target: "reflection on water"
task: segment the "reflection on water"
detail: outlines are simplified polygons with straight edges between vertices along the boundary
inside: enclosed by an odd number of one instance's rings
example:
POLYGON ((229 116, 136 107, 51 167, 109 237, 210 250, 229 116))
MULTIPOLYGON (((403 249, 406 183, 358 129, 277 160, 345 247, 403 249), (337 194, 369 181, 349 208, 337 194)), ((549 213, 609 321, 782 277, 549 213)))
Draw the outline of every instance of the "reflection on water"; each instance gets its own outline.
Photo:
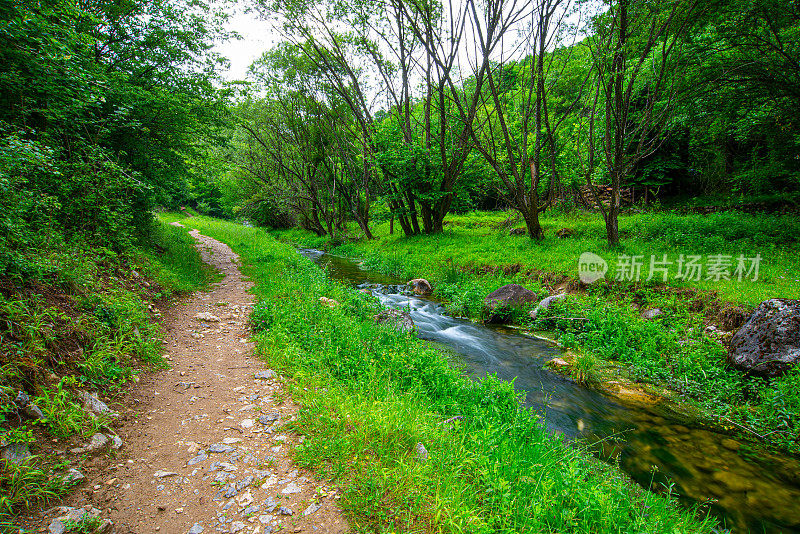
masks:
POLYGON ((784 457, 751 458, 740 443, 724 435, 706 430, 663 407, 627 406, 596 391, 582 387, 559 374, 543 369, 543 363, 559 354, 559 349, 547 341, 525 336, 511 329, 485 326, 447 316, 443 307, 434 301, 412 295, 396 279, 361 269, 354 261, 313 250, 301 250, 302 254, 326 268, 332 278, 369 289, 385 306, 408 311, 416 324, 418 337, 447 346, 458 355, 471 375, 477 377, 492 373, 505 380, 514 380, 516 389, 526 392, 526 404, 542 414, 548 429, 599 444, 598 451, 602 458, 617 458, 622 469, 645 487, 669 480, 674 484, 673 490, 686 502, 713 502, 711 510, 720 515, 734 532, 800 532, 800 460, 784 457))

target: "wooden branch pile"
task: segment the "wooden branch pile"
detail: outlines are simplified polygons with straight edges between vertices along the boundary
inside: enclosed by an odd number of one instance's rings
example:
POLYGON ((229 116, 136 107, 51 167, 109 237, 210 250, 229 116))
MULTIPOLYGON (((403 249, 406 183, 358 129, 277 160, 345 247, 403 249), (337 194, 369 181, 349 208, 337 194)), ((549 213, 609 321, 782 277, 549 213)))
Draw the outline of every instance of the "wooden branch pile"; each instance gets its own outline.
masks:
MULTIPOLYGON (((596 184, 592 186, 596 193, 596 197, 592 193, 591 186, 585 185, 580 188, 580 192, 584 205, 590 209, 600 209, 596 199, 598 200, 606 207, 610 206, 612 198, 612 188, 610 185, 596 184)), ((632 205, 634 198, 634 191, 632 187, 626 187, 620 189, 620 205, 623 207, 632 205)))

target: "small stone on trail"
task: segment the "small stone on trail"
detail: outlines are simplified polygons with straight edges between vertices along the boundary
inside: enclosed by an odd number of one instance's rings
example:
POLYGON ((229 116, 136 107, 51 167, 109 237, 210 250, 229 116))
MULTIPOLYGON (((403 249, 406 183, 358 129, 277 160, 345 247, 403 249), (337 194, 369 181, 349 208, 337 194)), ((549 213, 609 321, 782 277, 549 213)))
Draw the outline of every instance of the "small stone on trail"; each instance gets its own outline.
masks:
POLYGON ((187 534, 200 534, 204 531, 204 527, 199 523, 195 523, 188 531, 187 534))
POLYGON ((232 445, 240 442, 243 440, 240 438, 227 437, 223 439, 223 444, 230 445, 232 445))
POLYGON ((257 505, 253 505, 255 506, 249 506, 245 508, 241 511, 241 515, 247 517, 259 512, 261 508, 257 505))
POLYGON ((417 443, 415 449, 416 453, 416 457, 418 461, 426 461, 429 456, 428 452, 422 443, 417 443))
POLYGON ((115 450, 120 450, 123 446, 123 441, 118 435, 114 434, 108 434, 107 436, 110 438, 111 442, 111 447, 115 450))
POLYGON ((79 483, 85 479, 85 476, 78 470, 74 468, 69 468, 68 472, 64 476, 61 481, 66 485, 71 485, 79 483))
POLYGON ((278 506, 279 503, 272 497, 268 497, 265 501, 264 503, 265 511, 270 513, 274 511, 278 506))
POLYGON ((267 414, 261 415, 258 420, 261 424, 266 425, 278 420, 280 417, 280 415, 276 413, 269 413, 267 414))
POLYGON ((246 527, 245 523, 241 521, 236 521, 231 524, 230 529, 230 533, 234 534, 241 531, 242 530, 246 527))
POLYGON ((54 519, 50 524, 48 528, 49 534, 62 534, 66 531, 66 527, 60 519, 54 519))
POLYGON ((177 476, 178 474, 179 473, 162 470, 159 470, 155 472, 153 476, 156 478, 163 478, 173 476, 177 476))
POLYGON ((93 453, 106 448, 109 444, 109 440, 106 435, 99 433, 95 433, 92 437, 89 443, 81 447, 71 449, 71 452, 76 454, 93 453))
POLYGON ((198 321, 219 322, 220 318, 210 313, 206 312, 196 314, 194 318, 198 321))
POLYGON ((190 459, 187 463, 187 465, 191 466, 196 464, 207 459, 208 457, 204 452, 200 452, 198 455, 190 459))
POLYGON ((272 379, 276 377, 276 373, 272 370, 271 369, 267 369, 267 370, 256 373, 255 376, 256 379, 268 380, 272 379))
POLYGON ((319 510, 320 506, 316 504, 310 504, 303 513, 304 517, 314 513, 318 510, 319 510))
POLYGON ((221 443, 217 443, 211 445, 208 449, 208 453, 227 453, 232 452, 236 449, 234 447, 221 443))
POLYGON ((293 511, 289 508, 281 506, 279 509, 279 514, 282 515, 289 515, 289 516, 293 515, 293 511))
POLYGON ((281 492, 283 494, 289 494, 300 493, 302 490, 302 488, 294 482, 290 482, 281 492))
POLYGON ((248 429, 253 427, 254 423, 255 422, 251 419, 245 419, 241 421, 240 426, 243 428, 248 429))

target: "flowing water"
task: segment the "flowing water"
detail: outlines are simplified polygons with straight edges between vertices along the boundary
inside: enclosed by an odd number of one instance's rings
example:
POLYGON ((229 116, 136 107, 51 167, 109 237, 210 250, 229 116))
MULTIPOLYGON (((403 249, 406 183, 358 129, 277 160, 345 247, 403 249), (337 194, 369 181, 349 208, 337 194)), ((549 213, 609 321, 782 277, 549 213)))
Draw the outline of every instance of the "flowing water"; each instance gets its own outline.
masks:
POLYGON ((686 503, 707 503, 713 513, 717 514, 733 532, 800 533, 800 462, 795 458, 749 454, 747 445, 704 428, 663 406, 628 405, 543 368, 545 362, 561 353, 552 342, 527 336, 509 328, 485 326, 446 315, 444 308, 433 300, 410 295, 398 280, 360 268, 354 260, 307 249, 299 252, 328 270, 332 278, 370 290, 386 306, 409 311, 417 329, 418 337, 446 346, 459 356, 471 376, 480 377, 492 372, 504 380, 513 380, 517 390, 526 392, 526 403, 540 413, 549 429, 596 444, 597 453, 604 459, 614 458, 632 478, 648 489, 672 481, 673 490, 686 503))

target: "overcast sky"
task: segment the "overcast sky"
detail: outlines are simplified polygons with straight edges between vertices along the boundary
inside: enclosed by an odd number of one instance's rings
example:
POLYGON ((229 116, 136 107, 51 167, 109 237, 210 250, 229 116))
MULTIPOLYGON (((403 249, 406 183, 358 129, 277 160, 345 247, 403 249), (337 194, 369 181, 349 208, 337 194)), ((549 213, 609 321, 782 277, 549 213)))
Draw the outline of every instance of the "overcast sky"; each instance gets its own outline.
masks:
POLYGON ((228 29, 238 32, 242 36, 242 40, 234 40, 216 45, 215 50, 230 60, 230 70, 219 73, 228 81, 244 79, 250 64, 264 52, 272 47, 280 39, 273 31, 271 24, 267 21, 262 19, 255 12, 245 13, 238 9, 229 20, 228 29))

